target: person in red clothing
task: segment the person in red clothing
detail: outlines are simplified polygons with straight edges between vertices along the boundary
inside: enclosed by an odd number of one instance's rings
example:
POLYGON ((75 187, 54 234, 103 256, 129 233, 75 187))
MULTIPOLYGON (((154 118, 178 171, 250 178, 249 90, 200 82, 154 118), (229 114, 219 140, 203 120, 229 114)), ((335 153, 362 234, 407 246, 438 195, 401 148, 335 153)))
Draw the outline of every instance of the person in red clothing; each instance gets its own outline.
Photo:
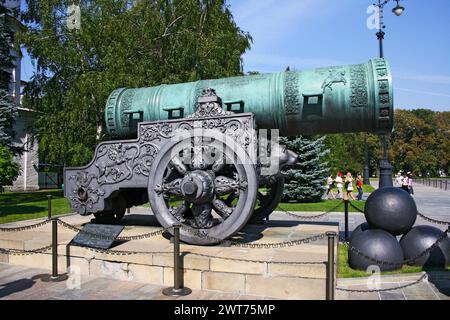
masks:
POLYGON ((362 200, 363 193, 363 189, 362 184, 363 186, 363 181, 361 175, 358 175, 357 180, 357 189, 358 191, 357 200, 362 200))

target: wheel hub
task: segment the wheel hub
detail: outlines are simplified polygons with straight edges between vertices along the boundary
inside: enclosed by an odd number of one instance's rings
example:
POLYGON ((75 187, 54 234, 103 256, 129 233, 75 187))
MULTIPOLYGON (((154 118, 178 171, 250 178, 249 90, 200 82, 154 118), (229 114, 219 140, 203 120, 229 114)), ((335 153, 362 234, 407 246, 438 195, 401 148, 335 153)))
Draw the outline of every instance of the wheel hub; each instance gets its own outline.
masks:
POLYGON ((195 170, 186 174, 181 183, 181 191, 186 200, 193 203, 200 204, 209 202, 213 199, 214 193, 214 173, 200 170, 195 170))

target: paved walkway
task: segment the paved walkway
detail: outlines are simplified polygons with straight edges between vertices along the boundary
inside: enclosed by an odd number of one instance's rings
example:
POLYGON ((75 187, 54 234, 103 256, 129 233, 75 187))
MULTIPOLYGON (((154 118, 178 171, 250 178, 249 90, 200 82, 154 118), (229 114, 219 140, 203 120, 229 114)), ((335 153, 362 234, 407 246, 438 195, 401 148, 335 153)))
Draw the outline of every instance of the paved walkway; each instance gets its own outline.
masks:
MULTIPOLYGON (((390 291, 372 292, 349 292, 337 290, 335 299, 340 300, 450 300, 450 272, 428 272, 427 278, 414 285, 390 291)), ((413 273, 415 274, 409 274, 380 276, 378 289, 385 289, 403 286, 413 283, 424 274, 413 273)), ((348 279, 338 279, 337 287, 355 290, 368 290, 368 288, 376 288, 374 285, 374 278, 368 280, 368 278, 350 278, 348 279)))
POLYGON ((163 286, 147 284, 134 281, 125 281, 100 277, 90 277, 82 275, 79 277, 71 277, 68 281, 54 282, 43 282, 41 279, 49 273, 47 270, 17 266, 11 266, 0 263, 0 300, 183 300, 187 299, 202 300, 257 300, 270 299, 262 296, 243 295, 204 290, 193 290, 190 295, 182 297, 170 297, 162 295, 163 286))

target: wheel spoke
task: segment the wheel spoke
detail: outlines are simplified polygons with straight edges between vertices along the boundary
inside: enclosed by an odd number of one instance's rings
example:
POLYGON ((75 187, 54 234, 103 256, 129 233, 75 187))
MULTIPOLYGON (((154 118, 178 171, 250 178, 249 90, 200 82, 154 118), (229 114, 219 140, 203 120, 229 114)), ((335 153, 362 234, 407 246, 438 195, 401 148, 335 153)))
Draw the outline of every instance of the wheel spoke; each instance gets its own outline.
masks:
POLYGON ((156 185, 154 191, 158 194, 170 194, 180 196, 182 196, 180 185, 182 180, 181 178, 172 181, 168 183, 163 183, 161 187, 161 185, 156 185))
POLYGON ((176 169, 179 174, 184 175, 187 171, 187 169, 182 160, 177 156, 176 156, 170 161, 170 165, 174 168, 176 169))
POLYGON ((244 190, 247 188, 247 184, 245 180, 237 180, 233 179, 223 176, 217 176, 215 179, 215 193, 218 195, 223 195, 231 193, 235 193, 239 190, 244 190))
POLYGON ((196 224, 198 228, 208 228, 213 226, 213 218, 211 214, 212 209, 212 205, 208 203, 204 204, 195 204, 193 205, 191 210, 193 214, 195 221, 196 224))
POLYGON ((225 156, 223 155, 216 160, 214 162, 212 165, 212 168, 211 168, 214 173, 217 173, 221 171, 225 166, 225 156))
POLYGON ((184 201, 177 207, 171 207, 169 210, 169 211, 175 218, 181 222, 184 222, 185 220, 184 216, 183 215, 188 209, 188 203, 185 201, 184 201))
POLYGON ((213 206, 216 212, 221 216, 223 220, 230 216, 232 213, 234 209, 228 206, 225 202, 218 198, 215 198, 213 201, 213 206))

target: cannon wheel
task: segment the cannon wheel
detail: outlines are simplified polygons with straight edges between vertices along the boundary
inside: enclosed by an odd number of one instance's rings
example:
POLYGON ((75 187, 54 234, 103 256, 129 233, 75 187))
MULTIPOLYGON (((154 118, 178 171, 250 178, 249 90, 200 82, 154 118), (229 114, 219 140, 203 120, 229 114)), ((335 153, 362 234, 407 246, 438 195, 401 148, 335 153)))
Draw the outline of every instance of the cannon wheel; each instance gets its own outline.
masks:
POLYGON ((216 130, 202 130, 202 137, 183 136, 171 141, 178 140, 167 144, 158 154, 153 163, 149 180, 148 189, 150 205, 159 223, 166 228, 170 227, 177 223, 181 223, 182 227, 180 233, 181 240, 193 244, 214 244, 230 237, 242 229, 250 218, 256 201, 257 189, 257 182, 255 169, 245 150, 233 140, 216 130), (226 204, 226 199, 231 197, 236 198, 230 204, 226 204))
POLYGON ((269 216, 277 207, 283 195, 284 185, 285 178, 279 176, 275 181, 271 183, 266 183, 259 186, 266 189, 264 194, 261 190, 258 190, 257 201, 258 208, 256 208, 250 220, 250 223, 259 223, 269 216))
POLYGON ((97 222, 101 224, 116 224, 122 219, 125 214, 126 208, 126 202, 125 198, 121 195, 118 196, 118 197, 112 200, 113 204, 113 210, 107 211, 102 211, 94 213, 95 218, 95 222, 97 222))

